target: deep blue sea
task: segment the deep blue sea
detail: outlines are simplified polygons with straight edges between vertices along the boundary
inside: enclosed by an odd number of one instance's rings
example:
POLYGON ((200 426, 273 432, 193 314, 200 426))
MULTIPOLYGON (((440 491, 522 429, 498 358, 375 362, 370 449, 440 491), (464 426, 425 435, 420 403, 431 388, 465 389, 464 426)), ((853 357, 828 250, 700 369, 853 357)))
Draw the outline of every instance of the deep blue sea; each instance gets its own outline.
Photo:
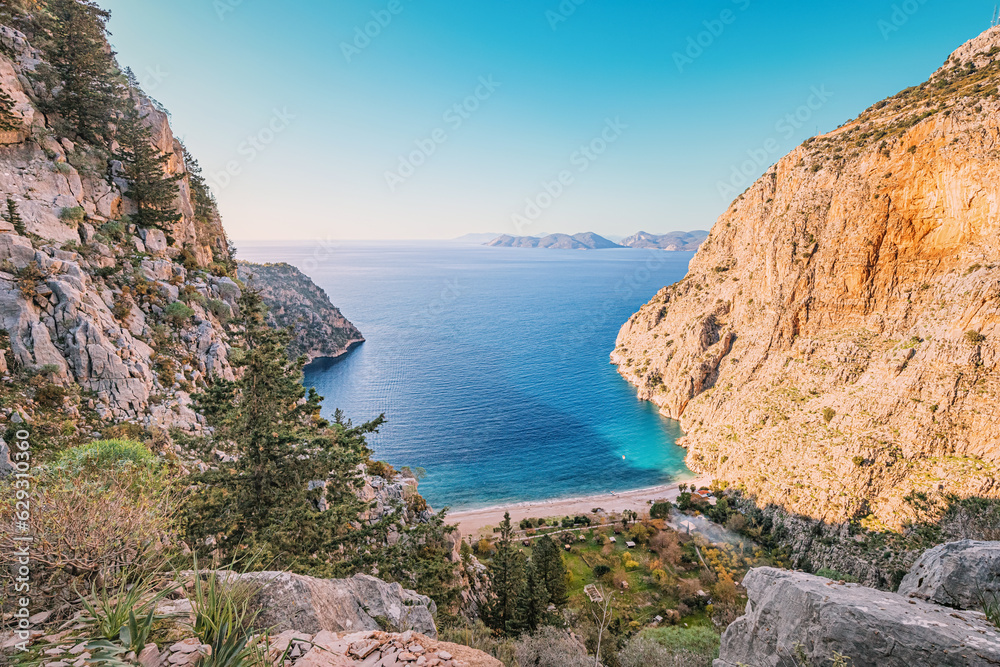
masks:
POLYGON ((641 401, 608 361, 621 325, 661 288, 682 278, 693 254, 638 250, 572 251, 496 248, 440 242, 356 243, 326 244, 241 244, 239 258, 251 261, 289 262, 307 273, 368 339, 340 361, 319 361, 306 368, 305 383, 324 395, 327 416, 340 407, 356 424, 385 413, 388 422, 370 442, 377 457, 397 466, 423 467, 428 474, 419 488, 434 508, 463 509, 651 487, 690 475, 683 463, 684 450, 673 443, 681 436, 678 424, 659 415, 654 405, 641 401))

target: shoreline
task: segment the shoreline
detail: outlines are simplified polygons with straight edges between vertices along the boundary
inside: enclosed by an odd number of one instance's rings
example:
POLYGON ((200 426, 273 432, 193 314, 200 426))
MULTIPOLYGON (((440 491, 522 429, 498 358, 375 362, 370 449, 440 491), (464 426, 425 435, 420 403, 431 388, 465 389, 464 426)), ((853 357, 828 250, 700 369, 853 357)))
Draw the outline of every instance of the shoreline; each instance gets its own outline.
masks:
MULTIPOLYGON (((628 509, 640 512, 647 509, 652 502, 663 500, 675 501, 679 493, 679 484, 693 484, 697 487, 708 486, 712 479, 707 477, 697 477, 649 488, 543 501, 528 501, 468 510, 449 512, 445 522, 450 525, 457 525, 463 537, 477 538, 486 528, 499 525, 505 512, 510 512, 512 523, 516 524, 526 518, 543 518, 559 516, 590 514, 593 508, 599 507, 609 513, 620 512, 628 509)), ((492 535, 492 529, 487 534, 492 535)))

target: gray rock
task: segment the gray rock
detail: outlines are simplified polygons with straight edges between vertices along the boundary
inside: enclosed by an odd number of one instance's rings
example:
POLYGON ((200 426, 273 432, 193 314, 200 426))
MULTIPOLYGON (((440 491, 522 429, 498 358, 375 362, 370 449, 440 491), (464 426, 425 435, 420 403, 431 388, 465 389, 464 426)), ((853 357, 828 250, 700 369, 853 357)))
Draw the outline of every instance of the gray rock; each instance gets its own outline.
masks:
POLYGON ((1000 594, 1000 542, 991 542, 964 540, 934 547, 923 554, 916 562, 902 581, 898 591, 900 595, 917 598, 945 606, 967 610, 980 610, 982 596, 994 596, 1000 594))
POLYGON ((260 572, 228 575, 231 579, 247 582, 260 586, 254 597, 254 602, 261 612, 255 623, 262 628, 270 628, 275 632, 290 630, 309 633, 315 633, 325 630, 333 632, 353 632, 383 629, 379 622, 387 623, 397 630, 413 630, 431 637, 438 636, 433 618, 437 607, 430 598, 402 588, 399 583, 388 583, 371 576, 358 574, 349 579, 321 579, 284 572, 260 572))
POLYGON ((735 621, 723 634, 719 659, 714 662, 714 667, 736 667, 741 664, 765 667, 804 664, 813 665, 830 664, 836 653, 849 657, 851 667, 911 667, 919 665, 956 666, 1000 665, 1000 633, 978 613, 962 612, 853 584, 842 584, 808 574, 768 568, 750 570, 743 582, 749 596, 746 614, 735 621))

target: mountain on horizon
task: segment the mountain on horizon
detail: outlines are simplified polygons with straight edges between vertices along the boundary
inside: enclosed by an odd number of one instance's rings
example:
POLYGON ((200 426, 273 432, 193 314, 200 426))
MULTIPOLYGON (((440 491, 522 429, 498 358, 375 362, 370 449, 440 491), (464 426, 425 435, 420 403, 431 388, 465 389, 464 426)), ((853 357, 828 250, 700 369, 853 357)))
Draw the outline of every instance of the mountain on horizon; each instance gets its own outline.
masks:
POLYGON ((648 248, 672 251, 696 251, 709 235, 709 231, 699 230, 689 232, 671 232, 661 235, 657 235, 642 231, 621 241, 622 246, 637 248, 648 248))
POLYGON ((617 248, 624 247, 592 232, 573 234, 552 234, 542 237, 502 235, 484 244, 491 247, 504 247, 591 250, 617 248))

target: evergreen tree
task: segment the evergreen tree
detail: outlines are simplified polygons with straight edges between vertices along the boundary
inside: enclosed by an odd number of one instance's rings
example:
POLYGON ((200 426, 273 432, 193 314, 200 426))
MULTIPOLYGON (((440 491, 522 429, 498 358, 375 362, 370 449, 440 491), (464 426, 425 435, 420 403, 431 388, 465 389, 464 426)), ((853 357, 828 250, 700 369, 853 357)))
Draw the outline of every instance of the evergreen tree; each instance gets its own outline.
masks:
POLYGON ((22 124, 19 118, 13 111, 15 104, 14 100, 0 87, 0 132, 12 131, 20 128, 22 124))
POLYGON ((22 218, 21 217, 16 203, 12 198, 8 197, 6 201, 7 209, 6 220, 13 226, 16 233, 23 236, 27 235, 27 231, 22 218))
POLYGON ((502 632, 510 632, 516 630, 517 602, 523 586, 524 576, 523 557, 513 548, 513 529, 508 511, 500 527, 500 538, 496 545, 496 551, 490 563, 489 574, 492 596, 485 613, 486 621, 489 626, 502 632))
POLYGON ((178 222, 183 217, 176 211, 176 201, 179 191, 178 182, 185 175, 166 176, 165 171, 171 155, 162 153, 154 146, 149 128, 144 124, 134 101, 130 98, 118 122, 115 134, 119 147, 115 157, 122 162, 123 175, 128 185, 127 196, 137 204, 138 213, 132 218, 139 226, 166 229, 168 225, 178 222))
POLYGON ((248 549, 258 552, 277 566, 324 576, 338 571, 338 566, 356 557, 358 546, 373 535, 370 530, 358 527, 358 517, 367 507, 355 494, 360 482, 357 466, 370 456, 364 438, 380 426, 382 417, 355 429, 338 415, 333 425, 318 417, 321 398, 312 389, 307 394, 300 381, 305 358, 290 363, 285 350, 291 333, 266 326, 266 311, 259 294, 248 288, 239 302, 242 352, 234 355, 233 362, 241 377, 234 381, 217 381, 198 397, 198 406, 216 431, 217 440, 235 444, 237 460, 195 477, 196 492, 187 506, 187 535, 197 547, 205 544, 206 536, 217 537, 216 547, 228 556, 236 556, 248 549), (321 493, 329 509, 319 511, 321 493))
POLYGON ((211 222, 218 218, 217 202, 209 187, 198 162, 191 154, 186 147, 182 145, 184 162, 187 170, 196 219, 202 222, 211 222))
POLYGON ((543 581, 548 594, 549 601, 559 607, 563 606, 568 602, 567 569, 557 545, 550 537, 546 535, 538 539, 535 545, 533 556, 540 579, 543 581))
POLYGON ((514 626, 518 632, 534 634, 542 624, 547 613, 547 607, 549 603, 549 596, 544 580, 540 575, 534 562, 530 561, 524 566, 524 581, 516 605, 516 617, 514 626))
POLYGON ((48 67, 45 72, 49 90, 56 92, 50 106, 81 138, 93 143, 109 143, 109 126, 121 94, 121 82, 113 52, 108 48, 106 24, 111 14, 89 0, 48 0, 41 33, 48 37, 42 41, 48 67))

